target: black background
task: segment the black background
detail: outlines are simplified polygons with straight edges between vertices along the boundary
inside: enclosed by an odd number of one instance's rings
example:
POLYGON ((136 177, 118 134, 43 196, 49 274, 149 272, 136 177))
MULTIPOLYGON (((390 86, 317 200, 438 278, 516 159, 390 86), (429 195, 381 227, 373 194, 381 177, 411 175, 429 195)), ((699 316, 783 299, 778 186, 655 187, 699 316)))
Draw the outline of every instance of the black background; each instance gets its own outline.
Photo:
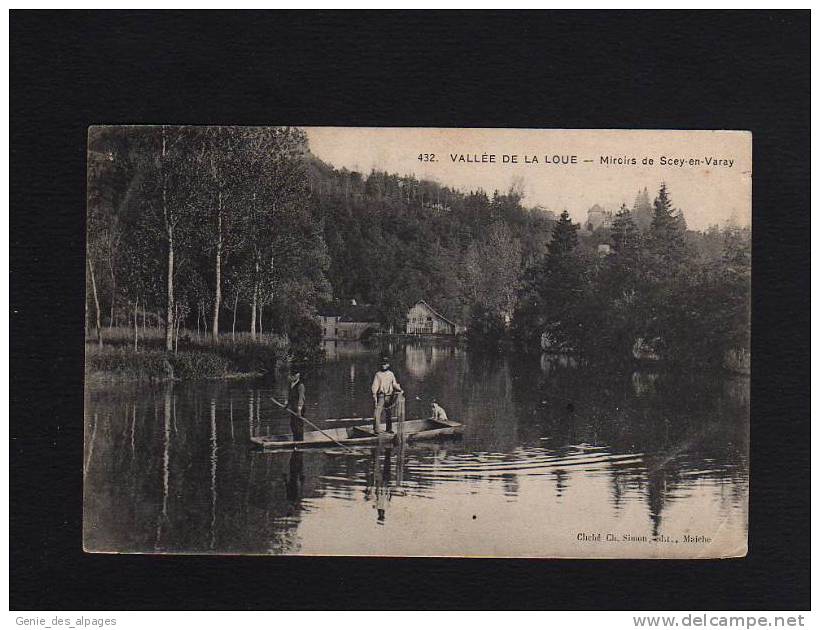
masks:
POLYGON ((322 13, 39 13, 11 12, 11 393, 10 606, 15 609, 288 609, 293 608, 806 609, 810 606, 809 242, 810 12, 758 12, 322 13), (81 549, 85 148, 87 125, 103 123, 187 123, 493 127, 744 129, 754 132, 754 272, 750 548, 746 559, 717 561, 556 561, 469 559, 406 559, 126 556, 84 554, 81 549))

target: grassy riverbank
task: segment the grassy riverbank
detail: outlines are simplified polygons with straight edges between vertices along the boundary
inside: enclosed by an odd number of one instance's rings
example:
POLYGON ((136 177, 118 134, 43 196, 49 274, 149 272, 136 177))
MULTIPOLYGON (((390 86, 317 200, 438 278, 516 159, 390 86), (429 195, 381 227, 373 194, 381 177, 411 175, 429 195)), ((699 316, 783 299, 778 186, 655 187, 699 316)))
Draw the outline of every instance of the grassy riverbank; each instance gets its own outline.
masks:
POLYGON ((151 329, 140 333, 136 351, 134 345, 133 330, 112 328, 103 331, 103 347, 90 338, 86 343, 86 380, 91 381, 124 380, 149 380, 225 378, 257 375, 273 370, 278 362, 285 358, 288 350, 288 340, 282 336, 266 335, 252 339, 247 335, 224 335, 215 340, 211 336, 197 334, 193 331, 181 331, 177 352, 167 352, 164 348, 164 338, 161 330, 151 329))

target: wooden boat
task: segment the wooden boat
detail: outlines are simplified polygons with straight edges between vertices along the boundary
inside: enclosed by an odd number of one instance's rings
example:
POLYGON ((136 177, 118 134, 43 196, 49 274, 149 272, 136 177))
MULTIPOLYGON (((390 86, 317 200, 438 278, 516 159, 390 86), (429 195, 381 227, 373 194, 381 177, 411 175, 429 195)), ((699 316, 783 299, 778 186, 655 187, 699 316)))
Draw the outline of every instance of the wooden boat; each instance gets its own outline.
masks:
POLYGON ((287 449, 336 446, 330 436, 342 444, 350 446, 390 443, 396 439, 398 433, 402 432, 405 439, 409 441, 441 438, 460 434, 464 428, 461 423, 450 421, 444 422, 431 419, 412 419, 401 422, 402 428, 398 427, 399 422, 393 422, 393 432, 387 433, 383 423, 379 435, 374 432, 372 424, 368 424, 346 427, 337 427, 316 431, 305 431, 303 441, 293 441, 291 433, 287 434, 251 437, 251 441, 265 449, 287 449))

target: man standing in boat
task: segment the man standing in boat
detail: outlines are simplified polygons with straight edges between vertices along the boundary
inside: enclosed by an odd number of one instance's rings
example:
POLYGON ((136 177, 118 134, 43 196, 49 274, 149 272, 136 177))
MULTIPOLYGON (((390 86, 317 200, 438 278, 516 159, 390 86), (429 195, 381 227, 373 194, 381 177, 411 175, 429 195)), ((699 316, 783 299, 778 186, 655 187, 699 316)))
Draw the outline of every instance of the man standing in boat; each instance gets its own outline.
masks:
MULTIPOLYGON (((286 407, 299 416, 303 416, 305 401, 305 387, 301 377, 301 370, 295 366, 291 366, 291 371, 289 377, 289 386, 286 407)), ((290 424, 294 441, 302 441, 304 438, 304 421, 290 413, 290 424)))
POLYGON ((372 384, 371 389, 375 406, 374 415, 374 433, 380 433, 380 425, 382 413, 385 412, 386 432, 392 432, 392 408, 396 401, 396 395, 403 391, 394 374, 390 369, 390 362, 388 358, 384 357, 382 362, 380 371, 376 372, 372 384))

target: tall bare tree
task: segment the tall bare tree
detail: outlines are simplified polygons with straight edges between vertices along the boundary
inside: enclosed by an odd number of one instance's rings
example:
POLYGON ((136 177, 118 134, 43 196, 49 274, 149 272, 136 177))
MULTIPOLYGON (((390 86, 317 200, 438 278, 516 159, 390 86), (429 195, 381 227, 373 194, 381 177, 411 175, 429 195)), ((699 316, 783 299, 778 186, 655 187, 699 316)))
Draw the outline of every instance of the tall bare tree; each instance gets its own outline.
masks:
POLYGON ((189 245, 193 239, 193 225, 199 214, 199 197, 193 194, 197 187, 197 156, 193 140, 197 131, 189 127, 172 127, 164 125, 158 129, 150 127, 149 140, 155 157, 149 180, 146 198, 148 208, 154 216, 160 237, 166 253, 165 309, 166 313, 165 330, 165 346, 167 351, 174 350, 175 332, 178 328, 175 321, 176 310, 175 305, 176 257, 179 250, 189 245))
POLYGON ((251 337, 256 339, 259 312, 265 284, 270 284, 270 260, 280 258, 283 253, 278 246, 283 229, 292 229, 288 217, 304 211, 308 194, 306 161, 307 141, 305 131, 294 128, 259 128, 248 138, 245 155, 246 173, 256 181, 251 190, 246 189, 246 203, 247 215, 245 244, 249 260, 245 268, 251 279, 250 286, 251 318, 250 327, 251 337))
POLYGON ((207 127, 199 130, 197 142, 201 145, 200 169, 199 178, 205 219, 202 223, 201 237, 206 248, 210 253, 213 267, 212 334, 215 339, 219 336, 220 315, 223 299, 223 268, 233 250, 239 246, 244 236, 242 227, 245 216, 243 204, 254 183, 252 175, 246 168, 249 147, 253 147, 253 137, 259 130, 243 127, 207 127))

